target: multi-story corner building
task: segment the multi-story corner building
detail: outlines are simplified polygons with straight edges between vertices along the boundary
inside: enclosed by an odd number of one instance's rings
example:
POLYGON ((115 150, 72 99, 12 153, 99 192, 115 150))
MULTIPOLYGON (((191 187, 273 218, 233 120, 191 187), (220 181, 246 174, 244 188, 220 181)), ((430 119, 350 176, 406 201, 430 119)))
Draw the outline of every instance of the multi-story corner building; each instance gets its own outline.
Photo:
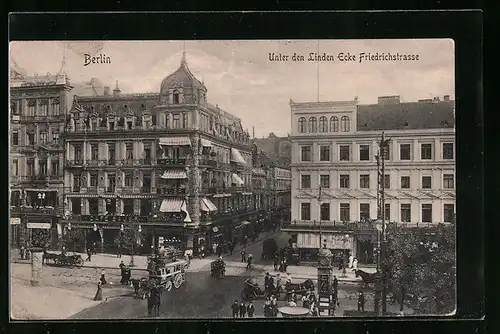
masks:
POLYGON ((94 92, 87 89, 89 85, 83 84, 70 84, 65 73, 55 75, 29 76, 15 64, 11 62, 10 75, 10 190, 11 246, 19 247, 29 241, 34 233, 44 233, 51 241, 51 245, 55 247, 61 230, 57 228, 63 202, 63 182, 64 146, 62 146, 61 135, 64 128, 66 105, 71 104, 72 96, 77 92, 84 94, 94 92))
POLYGON ((292 115, 292 223, 287 229, 294 237, 298 247, 305 251, 317 248, 326 240, 329 248, 337 250, 348 249, 361 261, 371 261, 373 257, 373 236, 375 231, 370 224, 353 223, 377 218, 381 213, 377 211, 379 188, 376 155, 380 154, 378 144, 383 131, 390 140, 385 159, 385 216, 387 221, 415 224, 435 224, 441 222, 452 222, 455 211, 455 149, 454 104, 446 95, 443 101, 437 99, 406 103, 400 102, 399 96, 379 97, 377 105, 358 105, 357 99, 350 101, 290 103, 292 115))
POLYGON ((171 243, 170 246, 191 250, 196 254, 203 245, 206 251, 222 241, 241 237, 255 227, 263 200, 260 195, 252 192, 252 150, 248 132, 243 130, 240 119, 207 102, 207 88, 191 73, 183 55, 180 67, 161 82, 159 93, 145 94, 122 94, 118 87, 111 93, 108 88, 103 96, 86 98, 77 97, 69 113, 69 122, 64 137, 66 152, 65 183, 67 187, 65 195, 67 223, 86 231, 88 240, 111 246, 120 230, 139 225, 147 236, 143 251, 171 243))

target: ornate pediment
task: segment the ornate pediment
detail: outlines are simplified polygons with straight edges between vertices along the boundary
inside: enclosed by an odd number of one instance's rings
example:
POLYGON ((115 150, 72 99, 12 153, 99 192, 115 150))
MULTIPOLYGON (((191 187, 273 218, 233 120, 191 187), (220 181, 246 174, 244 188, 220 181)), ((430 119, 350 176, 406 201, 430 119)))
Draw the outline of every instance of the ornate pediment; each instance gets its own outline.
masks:
POLYGON ((311 192, 303 190, 299 190, 299 193, 297 194, 297 198, 307 198, 311 199, 312 198, 316 198, 316 196, 314 196, 311 192))
POLYGON ((339 199, 358 199, 357 197, 352 195, 345 192, 344 193, 340 193, 338 196, 339 199))
POLYGON ((402 199, 420 199, 420 198, 416 196, 411 194, 411 193, 403 191, 399 191, 399 196, 400 194, 399 198, 402 199))
POLYGON ((448 192, 444 191, 446 192, 442 192, 439 197, 442 199, 450 199, 454 200, 456 199, 456 195, 455 194, 451 192, 448 192))
POLYGON ((142 116, 147 118, 151 117, 151 111, 147 109, 142 111, 142 116))
POLYGON ((134 116, 134 112, 129 108, 127 108, 124 113, 124 116, 127 117, 132 117, 134 116))

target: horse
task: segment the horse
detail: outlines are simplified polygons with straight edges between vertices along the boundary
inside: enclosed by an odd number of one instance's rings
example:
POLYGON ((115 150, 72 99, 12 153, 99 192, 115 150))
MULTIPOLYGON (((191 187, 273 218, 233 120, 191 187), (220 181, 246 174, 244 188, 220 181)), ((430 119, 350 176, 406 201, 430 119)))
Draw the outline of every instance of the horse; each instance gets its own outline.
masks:
POLYGON ((367 285, 371 283, 375 283, 376 279, 376 273, 368 273, 362 270, 354 269, 353 268, 353 272, 355 272, 356 277, 361 277, 364 285, 367 285))
POLYGON ((285 285, 285 289, 287 293, 291 292, 293 290, 297 293, 308 291, 314 289, 314 283, 311 279, 307 279, 302 283, 291 283, 289 282, 285 285))
POLYGON ((152 286, 148 294, 148 300, 147 298, 148 308, 148 315, 151 316, 154 314, 154 316, 159 316, 159 312, 161 303, 161 299, 162 291, 161 287, 156 286, 152 286))

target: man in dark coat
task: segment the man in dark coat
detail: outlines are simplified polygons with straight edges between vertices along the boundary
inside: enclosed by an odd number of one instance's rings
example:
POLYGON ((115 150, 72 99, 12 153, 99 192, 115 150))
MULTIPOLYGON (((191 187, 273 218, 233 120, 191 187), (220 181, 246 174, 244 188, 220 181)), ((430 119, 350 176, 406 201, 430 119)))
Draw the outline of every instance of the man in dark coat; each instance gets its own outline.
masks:
POLYGON ((123 285, 127 283, 125 280, 125 267, 126 267, 123 262, 124 261, 121 261, 119 266, 121 274, 121 284, 123 285))
POLYGON ((91 258, 92 252, 90 248, 88 249, 87 250, 87 256, 86 261, 87 261, 91 262, 91 258))
POLYGON ((269 272, 266 272, 265 280, 263 281, 265 281, 264 285, 265 291, 268 291, 269 289, 269 282, 270 276, 269 272))
POLYGON ((273 260, 273 264, 274 270, 278 270, 279 262, 279 258, 277 254, 275 254, 273 260))
POLYGON ((239 306, 239 316, 240 318, 244 318, 246 313, 246 306, 244 302, 243 303, 243 300, 239 306))
POLYGON ((237 318, 238 316, 239 308, 239 304, 237 300, 235 300, 231 307, 232 309, 232 314, 233 318, 237 318))
POLYGON ((365 298, 364 293, 361 291, 360 290, 358 297, 358 311, 360 311, 364 312, 365 298))
POLYGON ((333 289, 334 291, 338 291, 338 280, 336 276, 337 275, 334 275, 333 284, 333 289))
POLYGON ((241 262, 244 262, 242 263, 246 262, 246 253, 245 249, 242 249, 241 254, 241 262))
POLYGON ((251 300, 247 306, 247 313, 249 318, 253 318, 253 313, 254 315, 255 308, 252 302, 251 300))
POLYGON ((252 266, 253 259, 252 254, 249 254, 247 261, 247 264, 246 269, 250 269, 252 266))

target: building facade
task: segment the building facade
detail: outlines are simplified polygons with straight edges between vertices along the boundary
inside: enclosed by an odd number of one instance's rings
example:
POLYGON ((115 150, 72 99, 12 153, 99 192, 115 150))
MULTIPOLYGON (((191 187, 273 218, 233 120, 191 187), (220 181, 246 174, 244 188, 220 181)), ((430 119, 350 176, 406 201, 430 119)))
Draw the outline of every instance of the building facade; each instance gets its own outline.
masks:
POLYGON ((380 153, 378 144, 383 131, 390 140, 385 157, 385 220, 393 222, 403 222, 411 224, 432 224, 452 222, 455 214, 455 150, 454 103, 446 95, 443 101, 436 99, 401 104, 399 96, 380 97, 377 105, 358 105, 357 99, 351 101, 290 103, 292 116, 292 220, 287 229, 295 239, 298 247, 304 250, 318 248, 325 239, 332 250, 348 250, 362 262, 371 262, 373 258, 373 237, 376 232, 369 222, 382 215, 379 209, 380 179, 376 158, 380 153))
POLYGON ((252 148, 248 132, 243 130, 240 119, 207 102, 207 87, 191 74, 184 55, 179 68, 162 81, 159 93, 143 94, 122 94, 117 85, 112 95, 108 88, 103 96, 88 98, 77 97, 70 111, 64 139, 66 151, 65 182, 67 189, 65 196, 65 223, 85 230, 87 241, 100 243, 104 247, 114 247, 114 240, 122 230, 139 226, 146 236, 141 252, 150 252, 157 247, 170 246, 197 254, 203 246, 205 254, 225 240, 238 239, 258 229, 264 219, 264 193, 252 184, 254 174, 252 159, 252 148))
POLYGON ((34 236, 38 235, 36 239, 48 241, 51 246, 55 246, 61 231, 57 229, 57 223, 62 214, 64 183, 63 185, 64 148, 61 137, 64 129, 66 107, 71 104, 72 97, 75 92, 79 92, 83 94, 90 92, 86 84, 70 84, 68 77, 64 72, 54 75, 49 74, 42 76, 37 75, 29 76, 11 59, 10 74, 10 143, 9 147, 10 155, 10 214, 11 230, 10 235, 11 247, 19 247, 29 245, 34 236))

